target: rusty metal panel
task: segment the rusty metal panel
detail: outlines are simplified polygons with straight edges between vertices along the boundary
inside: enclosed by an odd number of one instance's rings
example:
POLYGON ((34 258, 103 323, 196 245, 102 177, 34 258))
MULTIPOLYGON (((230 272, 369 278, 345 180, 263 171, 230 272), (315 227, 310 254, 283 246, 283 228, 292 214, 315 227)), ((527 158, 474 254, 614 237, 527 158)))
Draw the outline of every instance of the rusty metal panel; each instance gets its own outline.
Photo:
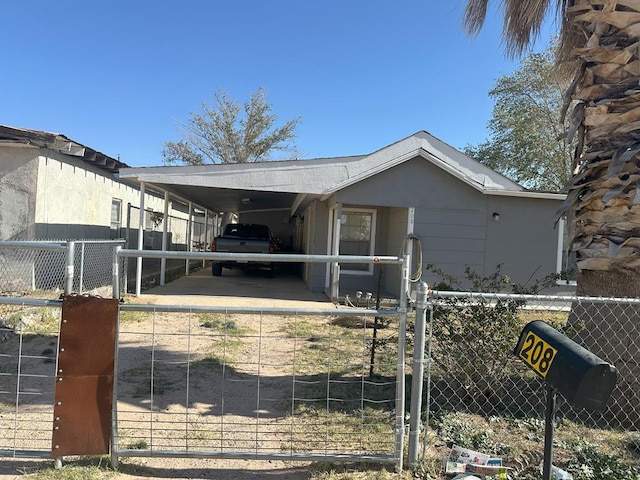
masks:
POLYGON ((99 454, 108 453, 111 428, 116 330, 118 311, 118 299, 109 299, 88 296, 70 295, 64 297, 62 309, 62 319, 58 349, 58 367, 56 381, 52 446, 52 456, 99 454))
POLYGON ((54 407, 54 427, 52 439, 52 456, 104 454, 109 452, 109 442, 111 430, 111 414, 113 383, 113 376, 102 375, 98 376, 84 376, 66 377, 56 384, 56 403, 54 407))

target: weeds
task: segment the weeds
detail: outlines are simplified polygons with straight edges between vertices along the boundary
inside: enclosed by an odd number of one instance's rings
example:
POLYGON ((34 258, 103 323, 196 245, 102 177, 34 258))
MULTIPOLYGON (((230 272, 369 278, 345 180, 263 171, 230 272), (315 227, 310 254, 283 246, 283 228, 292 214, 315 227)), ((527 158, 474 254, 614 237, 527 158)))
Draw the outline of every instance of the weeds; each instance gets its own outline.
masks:
POLYGON ((145 450, 149 448, 149 447, 148 443, 144 440, 137 440, 137 441, 130 443, 125 446, 125 449, 140 450, 145 450))
POLYGON ((242 328, 238 326, 236 320, 230 316, 225 314, 207 313, 201 313, 197 315, 200 321, 200 327, 207 329, 213 329, 221 332, 226 335, 237 336, 243 335, 249 333, 251 329, 242 328))
POLYGON ((640 479, 640 466, 636 463, 632 465, 629 461, 625 461, 619 456, 602 452, 600 447, 587 441, 581 439, 570 444, 570 449, 572 454, 571 458, 567 461, 566 470, 573 474, 575 480, 635 480, 640 479))
POLYGON ((34 472, 26 471, 20 473, 27 475, 29 479, 34 480, 106 480, 118 477, 117 473, 111 466, 107 457, 80 457, 79 459, 66 462, 61 469, 57 469, 52 465, 34 472))
POLYGON ((9 314, 0 321, 0 325, 4 324, 5 327, 13 331, 17 334, 22 334, 30 336, 54 336, 58 334, 61 310, 52 308, 24 308, 9 314))
MULTIPOLYGON (((544 441, 544 421, 538 418, 512 419, 497 417, 485 418, 479 415, 451 412, 435 417, 431 424, 435 438, 430 442, 434 445, 442 445, 441 449, 432 449, 431 454, 423 459, 420 469, 429 469, 448 454, 448 448, 454 444, 502 458, 505 465, 511 468, 509 479, 528 480, 539 480, 540 474, 539 467, 543 459, 542 448, 544 441)), ((565 420, 556 428, 553 463, 572 474, 575 480, 640 480, 640 466, 633 448, 628 448, 628 453, 623 456, 624 446, 632 445, 636 435, 623 432, 606 431, 588 428, 565 420)), ((440 476, 431 476, 426 478, 444 478, 440 472, 440 476)))

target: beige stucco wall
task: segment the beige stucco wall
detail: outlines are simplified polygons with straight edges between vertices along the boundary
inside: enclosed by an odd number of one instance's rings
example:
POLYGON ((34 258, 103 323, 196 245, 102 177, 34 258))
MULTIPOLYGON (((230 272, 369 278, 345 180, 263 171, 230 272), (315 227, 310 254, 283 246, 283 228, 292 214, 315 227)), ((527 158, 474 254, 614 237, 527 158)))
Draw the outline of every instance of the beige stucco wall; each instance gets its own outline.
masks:
MULTIPOLYGON (((39 223, 56 224, 77 224, 109 226, 111 221, 111 203, 114 198, 120 199, 124 207, 129 203, 139 207, 140 194, 138 189, 116 181, 113 176, 97 169, 93 170, 86 163, 71 157, 57 158, 60 154, 53 153, 39 156, 38 168, 38 193, 36 201, 35 221, 39 223)), ((163 199, 146 195, 144 207, 163 212, 163 199)), ((126 224, 126 208, 123 209, 123 224, 126 224)))
MULTIPOLYGON (((113 198, 121 200, 121 226, 125 227, 129 220, 132 230, 138 228, 139 216, 137 208, 131 209, 131 219, 127 218, 129 202, 134 208, 140 206, 140 191, 138 187, 125 184, 117 180, 114 175, 94 167, 79 159, 51 151, 42 151, 37 164, 37 192, 35 196, 35 211, 34 220, 41 238, 106 238, 111 224, 111 207, 113 198), (71 235, 64 235, 66 229, 71 235)), ((147 193, 145 197, 145 209, 160 212, 164 212, 164 197, 147 193)), ((188 207, 171 200, 169 215, 186 221, 188 217, 188 207)), ((170 224, 169 230, 174 240, 185 240, 185 226, 174 222, 170 224)), ((162 224, 154 229, 162 232, 162 224)))

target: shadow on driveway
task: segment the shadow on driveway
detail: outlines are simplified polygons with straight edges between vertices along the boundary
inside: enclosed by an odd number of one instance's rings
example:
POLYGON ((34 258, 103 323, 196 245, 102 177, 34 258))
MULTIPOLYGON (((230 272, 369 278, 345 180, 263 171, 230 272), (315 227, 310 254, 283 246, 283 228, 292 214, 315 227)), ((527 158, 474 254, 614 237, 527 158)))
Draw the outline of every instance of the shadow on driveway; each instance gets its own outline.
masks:
POLYGON ((207 267, 199 270, 187 276, 181 277, 163 286, 158 286, 144 291, 141 296, 142 301, 148 300, 152 303, 168 303, 168 301, 181 300, 177 303, 219 305, 245 305, 249 303, 256 306, 276 306, 318 308, 326 308, 332 305, 329 299, 324 293, 310 292, 306 285, 300 277, 290 273, 276 271, 275 278, 268 278, 267 271, 253 270, 247 271, 224 269, 222 276, 216 277, 212 276, 211 269, 207 267), (161 297, 183 297, 179 299, 161 298, 161 297))

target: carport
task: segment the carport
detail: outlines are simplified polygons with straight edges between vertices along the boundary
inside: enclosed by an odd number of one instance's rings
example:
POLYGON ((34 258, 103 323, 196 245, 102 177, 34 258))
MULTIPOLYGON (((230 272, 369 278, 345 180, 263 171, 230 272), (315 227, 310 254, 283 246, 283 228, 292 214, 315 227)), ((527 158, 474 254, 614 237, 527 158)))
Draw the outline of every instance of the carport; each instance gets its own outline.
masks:
MULTIPOLYGON (((194 206, 217 216, 224 212, 236 212, 242 222, 243 217, 251 218, 250 223, 263 223, 269 225, 276 236, 285 237, 286 251, 304 252, 301 241, 304 218, 301 213, 315 199, 325 199, 334 187, 341 184, 360 172, 346 167, 365 157, 346 157, 339 158, 236 164, 166 167, 124 168, 118 173, 119 179, 139 185, 141 204, 143 210, 145 190, 150 190, 164 195, 165 217, 172 197, 188 204, 191 217, 194 206)), ((337 298, 339 270, 336 265, 327 271, 326 285, 332 285, 331 298, 337 298), (329 270, 333 279, 330 283, 329 270)), ((142 259, 138 258, 137 270, 136 295, 140 295, 139 287, 142 268, 142 259)), ((326 250, 338 255, 338 244, 334 241, 326 250)), ((336 216, 333 227, 339 238, 340 217, 336 216)), ((161 266, 160 284, 165 285, 164 260, 161 266)), ((166 245, 166 224, 163 224, 163 245, 166 245)), ((138 227, 140 232, 145 229, 143 217, 138 227)), ((138 249, 143 249, 139 241, 138 249)))
MULTIPOLYGON (((205 218, 212 214, 216 219, 223 212, 233 212, 239 215, 248 212, 283 212, 290 218, 297 196, 297 192, 281 191, 283 187, 292 190, 290 185, 281 186, 279 190, 275 190, 272 178, 257 174, 248 176, 244 174, 247 165, 209 165, 193 167, 162 167, 132 168, 121 169, 118 175, 123 180, 138 184, 140 188, 140 206, 144 210, 145 191, 150 190, 164 195, 164 216, 168 215, 169 203, 173 198, 189 205, 189 217, 192 218, 194 207, 205 211, 205 218)), ((142 259, 138 257, 136 275, 136 295, 140 295, 142 259)), ((141 215, 139 225, 139 240, 138 249, 142 249, 142 232, 145 228, 145 218, 141 215)), ((160 285, 165 285, 166 261, 162 258, 161 263, 160 285)), ((167 225, 163 222, 163 249, 166 249, 167 225)), ((256 172, 271 164, 264 162, 256 172)), ((281 181, 284 177, 280 170, 276 174, 281 181)), ((212 239, 207 238, 205 243, 209 244, 212 239)))

